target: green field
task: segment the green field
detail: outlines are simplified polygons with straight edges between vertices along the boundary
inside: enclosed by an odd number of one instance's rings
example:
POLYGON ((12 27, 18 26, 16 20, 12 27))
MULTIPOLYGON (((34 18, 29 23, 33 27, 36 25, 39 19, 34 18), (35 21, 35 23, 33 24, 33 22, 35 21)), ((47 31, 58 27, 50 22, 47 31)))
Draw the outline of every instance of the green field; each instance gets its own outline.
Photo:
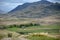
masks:
MULTIPOLYGON (((43 25, 33 24, 35 25, 31 24, 22 24, 20 25, 13 25, 1 26, 0 29, 7 30, 13 32, 19 33, 21 35, 29 35, 29 33, 43 33, 41 32, 47 33, 53 35, 60 35, 60 30, 59 32, 60 28, 60 25, 56 24, 50 25, 43 25)), ((60 40, 59 38, 55 38, 44 36, 38 36, 32 35, 25 38, 28 38, 26 39, 33 40, 60 40)), ((11 36, 12 36, 12 35, 11 34, 11 36)), ((3 36, 2 37, 3 39, 3 36)), ((0 37, 0 39, 1 39, 1 38, 0 37)))
POLYGON ((27 34, 30 33, 38 33, 43 32, 54 33, 58 33, 59 35, 60 31, 59 33, 60 27, 59 25, 47 25, 43 26, 41 25, 39 26, 32 26, 19 28, 19 26, 14 27, 14 26, 10 28, 6 28, 8 29, 6 30, 13 31, 20 33, 20 32, 23 33, 27 34))

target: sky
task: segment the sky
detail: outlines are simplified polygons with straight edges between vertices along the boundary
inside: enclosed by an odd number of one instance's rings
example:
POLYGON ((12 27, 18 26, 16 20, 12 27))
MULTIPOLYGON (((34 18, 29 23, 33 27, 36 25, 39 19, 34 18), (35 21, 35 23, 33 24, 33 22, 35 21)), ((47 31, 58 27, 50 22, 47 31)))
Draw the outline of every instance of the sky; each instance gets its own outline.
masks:
MULTIPOLYGON (((39 0, 0 0, 0 10, 2 10, 6 12, 7 12, 13 9, 19 5, 23 5, 21 4, 28 2, 32 2, 41 1, 39 0)), ((60 0, 49 0, 47 1, 56 2, 60 2, 60 0)))

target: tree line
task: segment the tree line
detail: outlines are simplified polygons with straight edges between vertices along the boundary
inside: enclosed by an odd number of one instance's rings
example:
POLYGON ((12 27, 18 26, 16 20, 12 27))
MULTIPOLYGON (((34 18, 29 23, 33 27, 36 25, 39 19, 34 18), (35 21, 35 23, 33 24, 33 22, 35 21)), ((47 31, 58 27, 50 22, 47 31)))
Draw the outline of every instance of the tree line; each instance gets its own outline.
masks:
POLYGON ((40 26, 40 24, 36 23, 27 23, 29 24, 24 24, 16 25, 16 24, 5 26, 0 26, 0 29, 12 28, 14 27, 19 28, 23 28, 35 26, 40 26))

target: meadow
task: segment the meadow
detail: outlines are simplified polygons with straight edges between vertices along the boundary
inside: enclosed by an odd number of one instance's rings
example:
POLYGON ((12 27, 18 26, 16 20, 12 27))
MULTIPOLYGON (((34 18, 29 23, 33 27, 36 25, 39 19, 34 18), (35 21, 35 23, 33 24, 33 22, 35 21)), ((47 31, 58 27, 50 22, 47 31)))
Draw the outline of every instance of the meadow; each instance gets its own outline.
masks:
POLYGON ((34 35, 27 37, 28 39, 33 40, 60 40, 60 39, 49 37, 42 35, 34 35))
MULTIPOLYGON (((34 23, 27 23, 29 24, 25 24, 15 25, 17 24, 12 25, 0 26, 0 29, 3 30, 7 30, 13 32, 19 33, 21 35, 29 35, 29 33, 43 33, 41 32, 47 33, 53 35, 60 35, 60 25, 58 24, 47 25, 43 25, 34 23)), ((60 40, 59 38, 54 38, 42 35, 43 36, 39 35, 31 35, 25 38, 28 38, 26 39, 35 40, 60 40)), ((10 36, 12 37, 12 33, 10 36)), ((3 36, 2 37, 3 39, 3 36)))

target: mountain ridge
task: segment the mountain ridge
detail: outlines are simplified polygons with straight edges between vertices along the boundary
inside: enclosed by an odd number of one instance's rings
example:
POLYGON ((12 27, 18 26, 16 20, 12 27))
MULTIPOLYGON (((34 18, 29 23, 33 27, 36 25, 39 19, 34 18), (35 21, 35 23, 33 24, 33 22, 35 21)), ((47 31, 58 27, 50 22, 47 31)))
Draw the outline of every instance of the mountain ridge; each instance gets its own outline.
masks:
POLYGON ((31 3, 24 3, 23 5, 19 5, 14 9, 9 12, 9 13, 14 11, 21 10, 28 7, 28 6, 33 5, 43 4, 47 4, 45 5, 49 4, 53 4, 53 3, 46 0, 41 1, 43 0, 40 1, 31 3))

